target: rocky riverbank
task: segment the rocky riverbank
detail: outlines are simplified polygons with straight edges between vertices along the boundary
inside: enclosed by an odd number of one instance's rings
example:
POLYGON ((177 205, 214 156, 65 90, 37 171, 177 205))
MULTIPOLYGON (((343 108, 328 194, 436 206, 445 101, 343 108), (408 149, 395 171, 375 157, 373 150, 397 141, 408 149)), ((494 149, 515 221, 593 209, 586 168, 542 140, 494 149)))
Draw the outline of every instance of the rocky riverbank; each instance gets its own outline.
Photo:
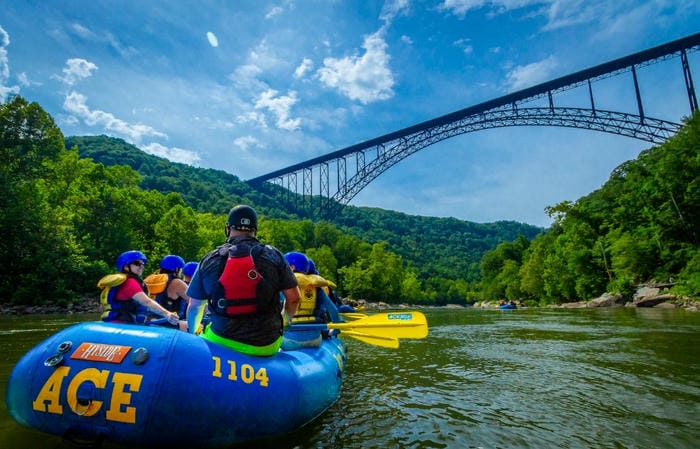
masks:
MULTIPOLYGON (((546 306, 553 308, 588 308, 611 307, 635 307, 648 308, 652 307, 670 309, 684 309, 688 311, 696 311, 700 310, 700 301, 694 299, 673 294, 669 291, 673 284, 647 284, 638 287, 631 301, 626 301, 622 295, 617 295, 606 293, 599 297, 588 301, 580 301, 546 306)), ((496 302, 484 302, 480 303, 476 303, 474 307, 495 308, 499 306, 496 302)))
MULTIPOLYGON (((610 307, 650 307, 670 309, 683 309, 689 311, 700 311, 700 301, 672 294, 668 291, 673 284, 650 284, 639 287, 630 302, 625 302, 623 296, 606 293, 599 297, 588 301, 573 302, 546 306, 553 308, 587 308, 610 307)), ((65 305, 51 304, 32 306, 19 306, 0 304, 0 315, 51 314, 100 313, 99 298, 84 297, 81 301, 65 305)), ((389 304, 382 302, 372 302, 364 300, 352 301, 360 310, 371 311, 377 311, 391 309, 414 309, 423 307, 409 304, 389 304)), ((484 301, 475 303, 472 307, 483 308, 498 308, 498 301, 484 301)), ((465 306, 453 305, 447 305, 446 308, 461 308, 465 306)))
POLYGON ((39 305, 16 305, 0 304, 0 315, 50 314, 65 314, 88 313, 99 313, 100 309, 99 298, 94 298, 86 297, 77 302, 68 304, 59 304, 51 303, 39 305))

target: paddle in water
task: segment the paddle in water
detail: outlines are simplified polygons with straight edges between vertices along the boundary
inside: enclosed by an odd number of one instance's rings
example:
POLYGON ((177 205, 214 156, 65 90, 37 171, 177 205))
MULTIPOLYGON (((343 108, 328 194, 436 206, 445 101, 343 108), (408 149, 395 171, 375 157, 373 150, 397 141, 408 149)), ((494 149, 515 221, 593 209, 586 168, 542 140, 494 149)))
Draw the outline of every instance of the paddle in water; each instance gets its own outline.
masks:
POLYGON ((373 345, 394 348, 398 347, 398 340, 402 338, 419 339, 427 337, 428 333, 427 321, 422 312, 406 311, 404 312, 393 312, 371 315, 346 323, 327 323, 299 324, 291 326, 288 331, 299 331, 317 329, 322 330, 341 329, 341 335, 346 335, 373 345))

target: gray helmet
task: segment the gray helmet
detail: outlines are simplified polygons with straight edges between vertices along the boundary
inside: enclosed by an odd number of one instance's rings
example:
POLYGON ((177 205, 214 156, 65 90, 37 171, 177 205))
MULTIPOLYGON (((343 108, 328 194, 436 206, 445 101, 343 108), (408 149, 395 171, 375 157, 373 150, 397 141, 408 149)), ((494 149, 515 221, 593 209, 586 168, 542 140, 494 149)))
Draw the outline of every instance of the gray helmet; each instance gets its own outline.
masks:
POLYGON ((253 231, 257 230, 257 215, 254 209, 246 205, 237 205, 230 210, 227 221, 227 225, 241 231, 253 231))

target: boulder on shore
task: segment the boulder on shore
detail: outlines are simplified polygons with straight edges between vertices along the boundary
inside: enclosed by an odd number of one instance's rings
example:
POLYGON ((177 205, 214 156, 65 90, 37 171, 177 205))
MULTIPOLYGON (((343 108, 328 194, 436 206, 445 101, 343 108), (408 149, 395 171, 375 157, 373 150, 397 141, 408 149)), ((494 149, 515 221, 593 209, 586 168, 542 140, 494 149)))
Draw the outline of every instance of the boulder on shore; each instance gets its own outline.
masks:
POLYGON ((653 307, 669 309, 682 308, 688 311, 696 311, 700 309, 698 301, 694 301, 688 298, 683 298, 675 294, 669 293, 668 289, 674 284, 649 284, 639 286, 633 297, 633 301, 625 303, 622 295, 616 295, 609 293, 605 293, 598 298, 593 299, 589 301, 581 301, 561 304, 556 307, 565 308, 586 308, 609 307, 653 307))
POLYGON ((668 294, 659 294, 639 297, 627 305, 630 307, 654 307, 666 302, 677 299, 677 296, 672 294, 666 293, 668 294))
POLYGON ((609 293, 605 293, 600 297, 586 302, 586 307, 590 308, 603 307, 622 307, 624 303, 624 299, 622 295, 618 294, 616 295, 609 293))

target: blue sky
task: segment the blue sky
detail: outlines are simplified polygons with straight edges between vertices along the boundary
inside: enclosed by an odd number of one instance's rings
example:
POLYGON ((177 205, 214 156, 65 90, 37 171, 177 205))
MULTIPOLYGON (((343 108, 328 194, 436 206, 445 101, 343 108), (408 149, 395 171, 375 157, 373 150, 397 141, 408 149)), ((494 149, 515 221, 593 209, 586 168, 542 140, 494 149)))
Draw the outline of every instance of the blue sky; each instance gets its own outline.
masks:
MULTIPOLYGON (((248 179, 527 87, 700 31, 700 2, 653 0, 449 0, 341 1, 337 0, 241 1, 37 1, 7 0, 0 11, 0 98, 14 93, 41 104, 54 118, 66 136, 105 134, 123 139, 152 154, 201 167, 216 168, 248 179)), ((618 164, 634 158, 651 144, 632 139, 588 131, 547 127, 513 127, 476 132, 452 138, 415 153, 381 175, 354 198, 352 205, 379 207, 417 215, 451 217, 477 222, 512 220, 543 226, 551 224, 543 209, 566 200, 573 201, 600 187, 618 164)), ((678 123, 689 111, 678 58, 638 70, 646 114, 678 123)), ((635 113, 636 105, 629 73, 595 84, 596 107, 635 113)), ((585 107, 584 92, 570 91, 554 101, 585 107)), ((697 87, 700 82, 700 57, 696 51, 689 56, 697 87)))

